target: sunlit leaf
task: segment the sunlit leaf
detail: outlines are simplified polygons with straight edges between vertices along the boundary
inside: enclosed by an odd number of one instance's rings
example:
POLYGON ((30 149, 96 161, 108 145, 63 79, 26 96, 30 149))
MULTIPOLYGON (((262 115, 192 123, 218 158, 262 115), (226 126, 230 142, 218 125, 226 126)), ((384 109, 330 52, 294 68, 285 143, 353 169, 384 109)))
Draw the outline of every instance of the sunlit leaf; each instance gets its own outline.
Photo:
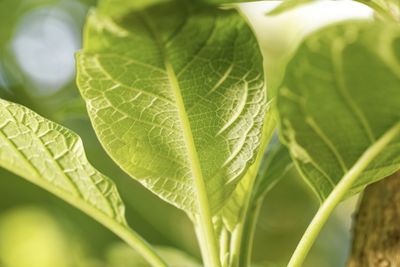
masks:
POLYGON ((246 216, 242 213, 248 194, 251 194, 250 206, 262 200, 265 195, 277 184, 284 175, 292 166, 291 158, 285 146, 279 143, 279 141, 273 143, 264 155, 261 165, 257 172, 250 167, 248 172, 244 177, 237 187, 229 202, 224 207, 222 215, 225 224, 228 230, 232 232, 240 220, 242 216, 246 216), (256 177, 254 184, 251 184, 252 176, 255 175, 256 177))
POLYGON ((71 131, 43 118, 24 107, 0 99, 0 166, 56 194, 61 196, 78 205, 82 205, 87 209, 103 214, 111 219, 115 220, 121 224, 125 224, 124 213, 124 206, 112 181, 97 171, 90 165, 85 156, 82 143, 79 137, 71 131))
POLYGON ((0 166, 20 176, 46 190, 74 206, 104 225, 146 256, 149 261, 159 263, 154 266, 163 266, 155 255, 150 252, 147 244, 133 231, 127 225, 124 214, 125 209, 114 183, 95 169, 88 161, 85 155, 82 141, 76 134, 69 130, 40 116, 27 108, 4 100, 0 100, 0 166))
POLYGON ((156 5, 141 11, 135 11, 127 16, 110 18, 92 12, 86 27, 84 50, 78 54, 78 83, 82 94, 86 101, 90 117, 99 139, 112 158, 128 173, 162 198, 190 213, 197 213, 197 194, 202 190, 199 185, 204 183, 212 212, 216 212, 227 200, 254 159, 260 140, 266 104, 266 91, 264 86, 262 57, 256 39, 244 20, 233 10, 223 10, 200 6, 184 1, 174 1, 164 4, 156 5))
MULTIPOLYGON (((399 129, 400 117, 400 32, 397 25, 353 21, 329 27, 309 36, 300 47, 288 66, 286 76, 278 95, 278 106, 283 139, 289 148, 298 168, 304 175, 321 200, 325 199, 339 181, 372 146, 376 147, 377 141, 388 132, 395 133, 399 129)), ((350 194, 361 191, 365 186, 389 175, 400 168, 400 133, 387 146, 379 147, 380 153, 360 176, 354 184, 350 194)))
POLYGON ((141 10, 153 5, 160 3, 165 3, 171 0, 100 0, 98 3, 97 12, 102 14, 111 16, 113 17, 126 15, 134 10, 141 10))

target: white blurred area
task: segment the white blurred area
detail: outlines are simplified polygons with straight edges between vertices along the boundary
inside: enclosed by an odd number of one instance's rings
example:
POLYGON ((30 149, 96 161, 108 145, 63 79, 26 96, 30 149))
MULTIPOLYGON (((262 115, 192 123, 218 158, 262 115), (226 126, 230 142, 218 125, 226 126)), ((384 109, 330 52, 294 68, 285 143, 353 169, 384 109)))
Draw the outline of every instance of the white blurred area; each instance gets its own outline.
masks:
POLYGON ((241 4, 242 11, 247 15, 254 26, 257 33, 263 35, 263 31, 271 32, 281 36, 287 34, 299 37, 323 26, 328 24, 349 19, 363 19, 372 18, 373 12, 370 8, 360 3, 348 0, 335 1, 321 0, 313 3, 300 6, 297 8, 275 16, 266 14, 280 4, 283 1, 264 1, 241 4))
MULTIPOLYGON (((72 14, 67 12, 65 6, 55 6, 36 9, 25 15, 19 23, 12 44, 12 50, 15 56, 17 62, 21 69, 27 76, 28 82, 34 85, 34 94, 45 95, 53 93, 61 88, 74 79, 75 73, 75 63, 74 54, 80 48, 81 38, 80 28, 72 14)), ((80 8, 78 2, 70 1, 76 8, 80 8)))
POLYGON ((270 87, 276 87, 279 83, 284 72, 284 66, 291 54, 306 35, 329 24, 351 19, 371 19, 373 16, 373 11, 368 7, 360 3, 349 0, 334 1, 328 0, 321 0, 310 4, 304 5, 276 16, 270 16, 266 14, 281 3, 281 1, 264 1, 241 4, 241 10, 246 15, 253 27, 259 40, 265 59, 265 66, 267 74, 267 79, 270 87))

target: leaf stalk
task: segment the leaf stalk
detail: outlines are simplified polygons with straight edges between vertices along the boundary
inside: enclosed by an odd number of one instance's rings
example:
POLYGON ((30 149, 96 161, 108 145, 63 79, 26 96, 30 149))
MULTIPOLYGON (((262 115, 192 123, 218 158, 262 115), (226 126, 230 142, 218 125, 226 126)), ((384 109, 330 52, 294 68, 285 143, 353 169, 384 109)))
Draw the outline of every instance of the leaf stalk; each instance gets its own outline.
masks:
POLYGON ((342 201, 346 194, 359 176, 363 173, 370 164, 385 148, 393 140, 400 135, 400 121, 391 128, 371 146, 367 149, 361 157, 350 170, 346 173, 321 206, 307 228, 295 250, 288 264, 288 267, 301 267, 304 261, 322 228, 337 205, 342 201))

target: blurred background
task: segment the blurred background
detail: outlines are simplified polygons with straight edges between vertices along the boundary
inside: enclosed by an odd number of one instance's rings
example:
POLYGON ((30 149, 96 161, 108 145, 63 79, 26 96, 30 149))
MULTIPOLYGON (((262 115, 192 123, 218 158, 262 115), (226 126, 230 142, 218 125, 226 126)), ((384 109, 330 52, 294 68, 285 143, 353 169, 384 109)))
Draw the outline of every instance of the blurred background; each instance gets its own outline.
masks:
MULTIPOLYGON (((159 246, 174 247, 185 252, 193 258, 200 258, 191 224, 183 213, 164 203, 122 172, 103 151, 95 136, 87 116, 84 104, 80 97, 74 81, 75 71, 74 53, 81 48, 81 34, 86 14, 91 6, 95 5, 96 0, 0 0, 0 97, 22 104, 48 118, 72 129, 82 137, 88 156, 92 164, 115 181, 126 204, 128 220, 132 227, 152 243, 159 246)), ((9 173, 0 169, 0 267, 136 267, 147 266, 135 261, 136 255, 107 230, 80 212, 70 207, 48 193, 9 173)), ((372 11, 362 5, 347 1, 323 1, 274 17, 269 17, 264 14, 277 5, 276 1, 243 4, 241 8, 251 22, 260 41, 264 55, 269 89, 277 87, 284 72, 285 63, 305 35, 326 24, 341 20, 359 18, 366 19, 372 16, 372 11)), ((281 267, 285 265, 319 204, 315 198, 295 171, 291 171, 266 198, 257 228, 254 253, 254 262, 263 267, 281 267)), ((357 201, 356 196, 340 205, 324 229, 304 266, 333 267, 344 266, 350 243, 351 217, 357 201)))

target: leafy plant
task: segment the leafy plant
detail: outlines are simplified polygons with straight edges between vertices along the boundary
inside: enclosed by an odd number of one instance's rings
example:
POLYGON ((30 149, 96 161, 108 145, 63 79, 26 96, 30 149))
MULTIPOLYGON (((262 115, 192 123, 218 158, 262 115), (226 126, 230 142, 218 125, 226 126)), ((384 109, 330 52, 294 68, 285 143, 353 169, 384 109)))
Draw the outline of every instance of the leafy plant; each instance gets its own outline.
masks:
MULTIPOLYGON (((374 21, 349 21, 324 28, 305 38, 286 67, 286 74, 279 88, 266 88, 262 53, 252 29, 234 5, 217 6, 229 1, 138 0, 122 1, 102 0, 88 16, 85 28, 83 49, 77 55, 77 82, 95 132, 104 149, 121 169, 162 199, 184 211, 192 222, 199 242, 204 267, 250 267, 255 226, 264 197, 294 165, 320 199, 321 205, 287 266, 300 266, 325 222, 340 201, 363 190, 368 185, 391 175, 400 169, 400 33, 398 26, 397 2, 367 1, 379 14, 374 21)), ((144 260, 153 267, 174 266, 198 266, 195 260, 174 249, 162 248, 155 249, 129 227, 124 214, 124 205, 113 182, 94 168, 86 158, 81 140, 76 134, 20 105, 0 100, 0 166, 43 188, 74 206, 104 225, 137 251, 138 255, 119 247, 114 250, 141 267, 144 260)), ((288 0, 269 14, 277 14, 309 1, 288 0)))

